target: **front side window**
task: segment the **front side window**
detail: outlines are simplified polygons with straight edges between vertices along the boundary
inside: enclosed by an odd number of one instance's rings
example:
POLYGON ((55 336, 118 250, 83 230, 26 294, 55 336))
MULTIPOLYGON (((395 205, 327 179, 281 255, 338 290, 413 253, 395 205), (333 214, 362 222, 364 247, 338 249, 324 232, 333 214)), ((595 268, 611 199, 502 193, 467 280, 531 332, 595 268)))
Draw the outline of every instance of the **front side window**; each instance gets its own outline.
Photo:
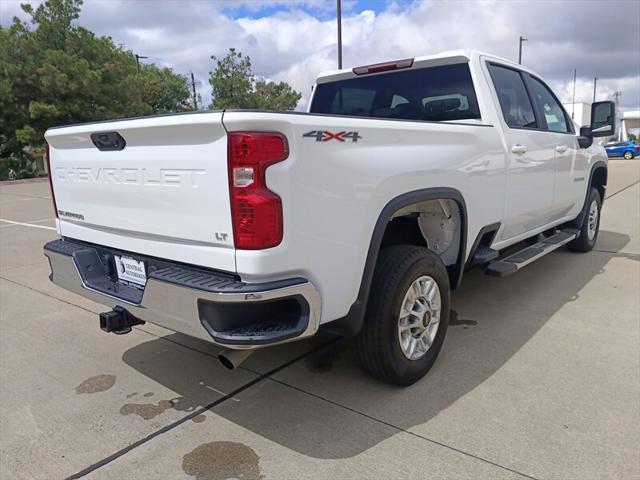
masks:
POLYGON ((533 77, 529 77, 531 81, 530 84, 533 100, 537 105, 540 111, 544 116, 548 130, 555 132, 564 133, 571 132, 569 125, 562 107, 547 87, 537 79, 533 77))
POLYGON ((424 68, 418 68, 374 75, 365 75, 350 79, 318 84, 313 99, 310 111, 314 113, 382 118, 433 121, 450 121, 481 118, 468 63, 424 68))
POLYGON ((495 65, 489 65, 489 71, 494 84, 505 122, 509 127, 524 128, 536 128, 538 127, 531 102, 525 87, 524 82, 520 73, 512 69, 495 65))

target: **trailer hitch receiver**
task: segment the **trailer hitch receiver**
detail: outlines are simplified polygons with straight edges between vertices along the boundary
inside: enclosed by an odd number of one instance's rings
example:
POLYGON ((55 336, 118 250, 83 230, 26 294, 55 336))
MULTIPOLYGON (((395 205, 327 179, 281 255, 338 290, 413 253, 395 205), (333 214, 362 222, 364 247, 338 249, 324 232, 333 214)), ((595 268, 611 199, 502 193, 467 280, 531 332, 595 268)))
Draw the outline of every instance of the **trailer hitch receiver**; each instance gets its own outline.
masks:
POLYGON ((131 315, 127 310, 120 306, 116 306, 112 311, 99 313, 100 329, 108 333, 114 333, 120 335, 131 332, 132 326, 145 324, 145 322, 131 315))

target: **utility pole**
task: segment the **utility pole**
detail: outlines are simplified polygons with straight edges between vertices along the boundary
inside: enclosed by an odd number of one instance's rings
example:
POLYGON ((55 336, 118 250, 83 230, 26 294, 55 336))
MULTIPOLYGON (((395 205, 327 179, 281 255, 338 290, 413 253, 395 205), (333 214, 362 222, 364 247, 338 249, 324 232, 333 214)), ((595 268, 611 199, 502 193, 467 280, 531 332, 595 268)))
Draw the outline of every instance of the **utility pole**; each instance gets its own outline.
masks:
POLYGON ((573 88, 572 107, 572 112, 571 116, 572 120, 574 119, 575 107, 575 99, 576 85, 576 81, 577 69, 574 69, 573 88))
POLYGON ((342 27, 341 22, 342 24, 341 5, 341 0, 337 0, 337 27, 338 49, 338 68, 342 70, 342 27))
POLYGON ((519 54, 518 63, 521 64, 522 64, 522 48, 523 42, 527 41, 528 39, 521 36, 519 38, 519 54))
POLYGON ((198 111, 197 97, 196 90, 196 86, 193 72, 192 71, 190 75, 191 77, 191 83, 193 95, 194 110, 198 111))
MULTIPOLYGON (((617 141, 627 141, 628 139, 626 124, 624 117, 621 122, 621 127, 618 131, 617 136, 617 141)), ((622 96, 622 92, 623 91, 619 90, 614 92, 613 96, 614 96, 615 105, 616 111, 618 108, 619 97, 622 96)))
POLYGON ((598 76, 594 77, 593 98, 593 103, 595 103, 596 99, 596 93, 597 81, 597 77, 598 76))
POLYGON ((140 71, 140 59, 145 59, 149 58, 147 56, 143 56, 136 54, 135 55, 137 66, 138 71, 140 71))
POLYGON ((619 98, 622 94, 622 91, 618 90, 619 91, 615 91, 613 95, 614 97, 615 104, 618 105, 619 99, 619 98))

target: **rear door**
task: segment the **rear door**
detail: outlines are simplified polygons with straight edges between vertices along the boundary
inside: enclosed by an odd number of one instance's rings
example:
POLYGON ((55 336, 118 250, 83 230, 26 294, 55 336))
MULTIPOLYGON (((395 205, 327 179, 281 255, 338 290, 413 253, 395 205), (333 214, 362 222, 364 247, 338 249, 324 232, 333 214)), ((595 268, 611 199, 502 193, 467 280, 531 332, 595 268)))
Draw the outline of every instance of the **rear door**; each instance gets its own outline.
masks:
POLYGON ((45 135, 50 147, 51 173, 59 219, 60 233, 64 236, 142 254, 235 272, 235 264, 227 169, 226 132, 222 124, 222 113, 214 113, 162 116, 50 129, 45 135))
POLYGON ((536 116, 535 111, 525 84, 522 72, 503 65, 490 63, 488 67, 503 117, 503 126, 508 158, 508 179, 505 217, 502 240, 506 240, 529 231, 548 222, 553 203, 556 172, 554 139, 550 136, 536 116))

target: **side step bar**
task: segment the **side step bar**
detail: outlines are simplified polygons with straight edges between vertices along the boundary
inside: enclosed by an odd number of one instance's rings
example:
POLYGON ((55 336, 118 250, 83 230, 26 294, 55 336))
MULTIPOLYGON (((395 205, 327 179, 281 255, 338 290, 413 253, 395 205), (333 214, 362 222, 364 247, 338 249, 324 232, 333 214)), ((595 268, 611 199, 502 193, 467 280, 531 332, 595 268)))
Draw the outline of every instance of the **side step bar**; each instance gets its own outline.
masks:
POLYGON ((493 249, 485 245, 479 245, 474 254, 473 258, 471 262, 471 266, 486 264, 498 258, 499 256, 499 251, 493 249))
POLYGON ((578 230, 568 229, 559 231, 550 237, 545 238, 538 242, 504 258, 499 260, 493 261, 487 266, 486 273, 489 275, 499 277, 505 277, 515 273, 527 265, 555 250, 573 240, 578 234, 578 230))

